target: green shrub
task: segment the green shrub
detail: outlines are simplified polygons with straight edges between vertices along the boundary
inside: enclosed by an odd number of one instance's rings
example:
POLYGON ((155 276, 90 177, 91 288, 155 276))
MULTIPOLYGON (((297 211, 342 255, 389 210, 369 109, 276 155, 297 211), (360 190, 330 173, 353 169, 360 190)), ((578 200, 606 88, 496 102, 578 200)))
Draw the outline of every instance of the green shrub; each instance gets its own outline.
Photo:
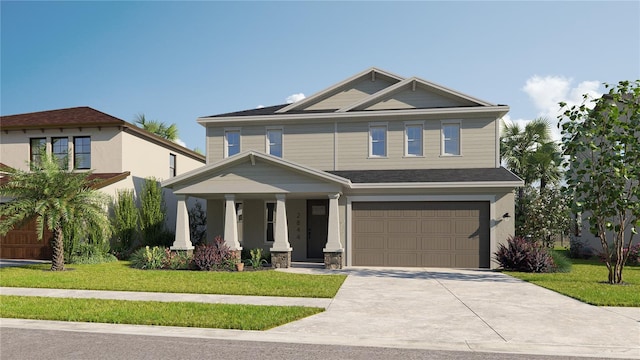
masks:
POLYGON ((137 250, 131 255, 131 266, 135 268, 142 269, 161 269, 163 266, 165 255, 165 249, 160 247, 152 247, 146 246, 137 250))
POLYGON ((161 245, 164 239, 164 230, 165 215, 166 211, 162 189, 158 181, 154 178, 146 178, 143 185, 140 197, 141 206, 140 209, 140 227, 142 231, 142 240, 144 245, 151 246, 161 245))
POLYGON ((165 248, 165 253, 162 264, 162 269, 180 270, 184 270, 189 269, 192 261, 192 256, 187 253, 183 251, 175 252, 171 251, 169 248, 165 248))
POLYGON ((249 258, 244 261, 247 265, 252 267, 253 269, 257 269, 261 268, 263 264, 265 265, 269 263, 263 258, 263 250, 260 248, 254 248, 256 249, 251 249, 249 252, 250 258, 249 258))
POLYGON ((127 189, 122 190, 118 190, 116 200, 113 205, 114 213, 113 223, 116 240, 116 249, 120 252, 126 252, 131 248, 138 236, 138 229, 139 213, 135 203, 135 200, 133 190, 127 189))
POLYGON ((572 263, 565 255, 558 251, 551 251, 550 253, 552 257, 553 262, 553 266, 552 270, 555 272, 567 273, 571 271, 572 263))

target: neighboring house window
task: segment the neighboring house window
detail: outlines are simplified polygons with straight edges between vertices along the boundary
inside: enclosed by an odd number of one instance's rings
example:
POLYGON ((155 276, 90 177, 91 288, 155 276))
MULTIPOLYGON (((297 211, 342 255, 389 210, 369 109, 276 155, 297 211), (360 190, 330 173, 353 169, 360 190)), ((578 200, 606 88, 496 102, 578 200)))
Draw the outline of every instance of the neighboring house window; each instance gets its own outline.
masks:
POLYGON ((240 152, 240 129, 236 129, 232 130, 225 130, 225 157, 232 156, 240 152))
POLYGON ((405 124, 405 156, 423 156, 423 124, 405 124))
POLYGON ((58 162, 62 169, 68 169, 68 148, 69 150, 68 143, 68 137, 58 137, 56 138, 52 138, 52 152, 54 157, 58 162))
POLYGON ((267 140, 267 152, 271 155, 279 157, 282 157, 283 149, 282 143, 283 137, 283 132, 281 128, 275 129, 267 129, 266 142, 267 140))
POLYGON ((91 138, 88 136, 84 136, 82 137, 74 137, 74 165, 75 169, 91 169, 91 138))
POLYGON ((267 243, 272 243, 275 239, 275 226, 276 206, 276 202, 265 202, 265 224, 266 224, 265 228, 266 230, 265 239, 267 243))
POLYGON ((30 138, 30 161, 32 170, 41 163, 41 158, 46 150, 46 138, 30 138))
POLYGON ((237 234, 239 243, 243 244, 243 202, 236 202, 235 205, 237 221, 237 234))
POLYGON ((169 167, 170 173, 170 177, 174 177, 177 175, 176 156, 175 154, 170 154, 170 163, 169 167))
POLYGON ((370 125, 369 132, 369 140, 370 144, 369 149, 369 157, 386 157, 387 153, 387 125, 370 125))
POLYGON ((459 122, 455 123, 442 123, 442 155, 460 155, 460 123, 459 122))

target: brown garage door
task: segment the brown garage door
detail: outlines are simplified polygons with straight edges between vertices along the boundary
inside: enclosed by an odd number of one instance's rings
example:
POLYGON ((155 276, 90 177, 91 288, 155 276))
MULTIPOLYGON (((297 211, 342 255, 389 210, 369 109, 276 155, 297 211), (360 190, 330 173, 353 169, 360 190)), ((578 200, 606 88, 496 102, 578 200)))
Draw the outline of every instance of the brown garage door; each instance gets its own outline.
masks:
POLYGON ((352 206, 353 216, 353 266, 447 267, 468 268, 489 267, 490 258, 489 241, 489 202, 354 202, 352 206))
POLYGON ((45 230, 43 241, 39 241, 37 237, 35 219, 27 223, 23 226, 9 231, 5 236, 0 236, 0 258, 13 259, 36 259, 51 260, 51 249, 50 244, 51 232, 45 230))

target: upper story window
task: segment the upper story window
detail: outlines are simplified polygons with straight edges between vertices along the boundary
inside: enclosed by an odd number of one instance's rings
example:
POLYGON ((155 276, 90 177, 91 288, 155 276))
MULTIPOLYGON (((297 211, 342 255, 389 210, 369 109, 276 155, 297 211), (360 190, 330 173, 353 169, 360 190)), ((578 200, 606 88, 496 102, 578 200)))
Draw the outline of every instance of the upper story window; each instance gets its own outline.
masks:
POLYGON ((241 149, 240 146, 240 129, 230 129, 225 131, 225 152, 224 156, 227 157, 232 156, 239 153, 241 149))
POLYGON ((177 174, 177 170, 176 155, 174 154, 170 154, 169 157, 169 169, 170 177, 175 177, 177 174))
POLYGON ((74 137, 74 169, 91 169, 91 138, 88 136, 84 136, 82 137, 74 137))
POLYGON ((406 123, 405 126, 405 156, 423 156, 423 123, 406 123))
POLYGON ((39 166, 41 162, 42 156, 46 151, 46 138, 30 138, 30 166, 32 170, 37 166, 39 166))
POLYGON ((267 152, 273 156, 282 157, 283 151, 283 132, 282 128, 268 128, 266 134, 266 142, 267 152))
POLYGON ((276 202, 265 202, 265 240, 268 244, 274 242, 275 238, 275 226, 276 206, 276 202))
POLYGON ((442 155, 460 155, 460 122, 456 122, 452 123, 442 123, 442 131, 441 129, 442 143, 441 147, 442 149, 442 155))
POLYGON ((54 157, 58 162, 62 169, 68 169, 68 148, 69 150, 68 143, 68 137, 55 137, 51 139, 52 143, 52 152, 54 157))
POLYGON ((371 124, 369 128, 369 157, 387 157, 387 124, 371 124))

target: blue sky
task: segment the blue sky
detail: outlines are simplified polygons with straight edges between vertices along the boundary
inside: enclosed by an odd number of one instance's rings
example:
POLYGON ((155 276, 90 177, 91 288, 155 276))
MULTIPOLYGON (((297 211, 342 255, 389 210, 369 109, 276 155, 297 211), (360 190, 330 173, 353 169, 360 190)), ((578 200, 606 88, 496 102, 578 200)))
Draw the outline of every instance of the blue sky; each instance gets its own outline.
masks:
POLYGON ((87 105, 132 123, 139 112, 148 118, 177 124, 186 147, 204 149, 205 129, 196 123, 196 117, 284 103, 288 96, 301 93, 308 96, 350 76, 373 66, 404 76, 417 76, 490 102, 510 105, 510 121, 524 121, 543 115, 555 119, 558 101, 577 102, 583 92, 598 94, 604 91, 600 83, 640 79, 640 2, 518 2, 206 2, 1 2, 1 84, 0 113, 4 115, 87 105))

